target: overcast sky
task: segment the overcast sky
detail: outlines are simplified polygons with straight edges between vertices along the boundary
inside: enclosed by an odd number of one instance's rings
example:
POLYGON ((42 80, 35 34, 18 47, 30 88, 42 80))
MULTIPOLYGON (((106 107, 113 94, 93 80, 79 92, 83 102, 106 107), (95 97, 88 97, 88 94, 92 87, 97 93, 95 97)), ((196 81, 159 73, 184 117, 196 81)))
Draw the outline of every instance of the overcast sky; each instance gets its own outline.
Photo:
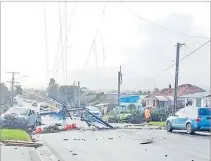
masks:
MULTIPOLYGON (((15 77, 29 76, 19 80, 24 87, 41 88, 47 85, 50 77, 54 77, 59 84, 71 84, 75 80, 81 81, 81 86, 85 86, 92 89, 116 89, 117 85, 117 72, 122 64, 123 80, 122 89, 144 89, 163 88, 168 87, 168 83, 174 84, 174 78, 175 66, 156 78, 150 79, 175 62, 176 52, 176 42, 188 44, 181 48, 180 57, 183 57, 207 41, 207 39, 189 37, 183 35, 187 35, 210 38, 210 4, 207 2, 152 2, 122 3, 107 3, 102 2, 98 3, 67 3, 67 23, 65 17, 65 3, 30 3, 3 3, 1 14, 2 50, 1 69, 2 81, 10 80, 12 75, 5 73, 8 71, 17 71, 21 73, 15 77), (176 34, 155 25, 156 24, 160 25, 174 31, 182 34, 176 34), (92 49, 91 46, 95 37, 95 42, 92 49), (66 40, 66 27, 68 35, 66 40), (147 20, 153 22, 154 24, 147 22, 147 20), (45 23, 46 21, 46 32, 45 34, 45 23), (62 31, 61 38, 59 32, 62 31), (47 61, 48 63, 48 73, 47 70, 47 61), (67 70, 67 79, 65 76, 67 70)), ((210 43, 180 63, 179 84, 190 83, 208 89, 210 82, 210 43)))

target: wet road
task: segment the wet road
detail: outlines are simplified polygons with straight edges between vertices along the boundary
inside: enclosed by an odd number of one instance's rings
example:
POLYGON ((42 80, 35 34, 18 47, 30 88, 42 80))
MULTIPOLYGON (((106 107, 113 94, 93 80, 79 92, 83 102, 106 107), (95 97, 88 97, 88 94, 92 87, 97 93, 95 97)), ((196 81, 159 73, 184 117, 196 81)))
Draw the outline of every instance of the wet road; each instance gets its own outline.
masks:
MULTIPOLYGON (((118 129, 120 130, 98 131, 73 131, 51 134, 46 134, 40 135, 39 139, 43 141, 49 151, 45 153, 50 152, 55 160, 66 161, 74 160, 75 161, 106 161, 110 160, 129 161, 133 160, 134 161, 176 161, 180 160, 185 161, 206 161, 210 160, 210 135, 200 135, 200 134, 192 136, 182 132, 167 133, 166 131, 162 130, 147 130, 149 129, 140 130, 118 129), (152 139, 155 141, 150 144, 139 144, 148 139, 152 139)), ((44 154, 41 155, 46 157, 44 154)))

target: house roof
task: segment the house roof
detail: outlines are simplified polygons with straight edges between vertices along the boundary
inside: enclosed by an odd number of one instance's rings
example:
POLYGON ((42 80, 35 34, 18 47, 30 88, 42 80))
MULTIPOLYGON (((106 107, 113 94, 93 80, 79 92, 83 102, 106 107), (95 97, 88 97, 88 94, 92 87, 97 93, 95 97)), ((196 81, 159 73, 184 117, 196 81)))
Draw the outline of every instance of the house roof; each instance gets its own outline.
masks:
POLYGON ((186 98, 201 98, 210 96, 210 92, 197 92, 199 93, 190 94, 181 96, 181 97, 186 98))
MULTIPOLYGON (((196 93, 201 92, 205 92, 205 90, 196 86, 189 84, 184 84, 179 86, 178 87, 178 92, 177 90, 178 96, 179 97, 185 95, 196 93)), ((169 89, 170 88, 166 88, 164 89, 163 89, 157 92, 152 94, 151 96, 150 94, 150 97, 161 96, 174 96, 174 90, 173 88, 169 89)))

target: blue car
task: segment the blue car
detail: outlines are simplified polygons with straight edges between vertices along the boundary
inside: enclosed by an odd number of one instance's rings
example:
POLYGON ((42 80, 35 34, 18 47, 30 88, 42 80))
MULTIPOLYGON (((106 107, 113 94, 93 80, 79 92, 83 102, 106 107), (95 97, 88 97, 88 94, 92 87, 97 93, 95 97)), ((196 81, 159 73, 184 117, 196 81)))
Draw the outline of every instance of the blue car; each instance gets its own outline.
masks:
POLYGON ((173 116, 168 117, 167 120, 166 124, 167 130, 168 132, 172 132, 172 130, 185 130, 188 132, 186 133, 192 134, 196 131, 209 131, 210 133, 210 108, 208 107, 196 107, 188 106, 186 107, 181 109, 173 116))

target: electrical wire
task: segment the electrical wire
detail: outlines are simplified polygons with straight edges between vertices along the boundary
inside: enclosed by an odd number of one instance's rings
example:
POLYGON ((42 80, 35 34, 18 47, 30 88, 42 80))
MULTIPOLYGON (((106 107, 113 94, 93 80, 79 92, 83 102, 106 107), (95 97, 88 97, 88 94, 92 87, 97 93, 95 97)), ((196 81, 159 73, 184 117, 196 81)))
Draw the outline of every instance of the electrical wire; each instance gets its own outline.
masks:
POLYGON ((49 79, 49 66, 48 53, 48 49, 47 36, 47 30, 46 17, 46 8, 44 3, 44 19, 45 33, 45 37, 46 51, 46 58, 47 72, 47 79, 49 79))
MULTIPOLYGON (((66 66, 66 74, 65 72, 66 77, 65 84, 67 85, 67 72, 68 68, 67 67, 67 46, 68 38, 67 36, 66 45, 66 64, 65 62, 66 66)), ((66 30, 65 28, 66 35, 67 33, 67 2, 65 2, 65 6, 66 16, 66 25, 65 23, 66 30)), ((66 103, 67 101, 67 87, 66 88, 66 103)))
MULTIPOLYGON (((84 68, 86 68, 87 65, 89 61, 90 55, 91 57, 91 52, 93 49, 94 44, 100 30, 100 24, 97 29, 96 33, 93 39, 89 53, 87 58, 85 62, 84 68)), ((104 19, 105 12, 108 2, 108 0, 105 4, 102 12, 100 21, 102 21, 103 17, 104 19)))
POLYGON ((62 47, 62 32, 63 22, 65 14, 65 12, 63 13, 62 20, 61 18, 60 3, 59 1, 58 6, 59 18, 60 32, 58 46, 57 44, 57 49, 56 53, 55 60, 53 68, 53 73, 54 71, 53 77, 55 77, 56 73, 56 65, 58 58, 59 54, 59 50, 60 44, 62 47))
POLYGON ((194 38, 205 39, 211 39, 209 38, 200 36, 196 36, 185 34, 180 32, 174 31, 166 27, 162 26, 147 19, 141 16, 129 9, 126 5, 121 2, 119 3, 123 6, 131 13, 136 17, 139 19, 141 19, 141 20, 149 23, 164 30, 168 31, 174 34, 180 35, 186 37, 194 38))
MULTIPOLYGON (((203 47, 208 44, 211 40, 209 40, 203 44, 188 54, 184 56, 184 57, 179 60, 179 62, 183 61, 185 59, 190 56, 203 47)), ((154 76, 148 80, 144 82, 144 84, 150 81, 164 73, 168 70, 172 68, 176 63, 175 63, 171 65, 159 73, 154 76)))
POLYGON ((69 34, 71 26, 72 25, 70 25, 75 13, 76 8, 76 4, 75 3, 73 10, 72 15, 70 19, 69 25, 67 30, 67 34, 66 34, 64 42, 62 48, 61 54, 59 56, 63 55, 64 49, 66 46, 67 38, 69 34))

